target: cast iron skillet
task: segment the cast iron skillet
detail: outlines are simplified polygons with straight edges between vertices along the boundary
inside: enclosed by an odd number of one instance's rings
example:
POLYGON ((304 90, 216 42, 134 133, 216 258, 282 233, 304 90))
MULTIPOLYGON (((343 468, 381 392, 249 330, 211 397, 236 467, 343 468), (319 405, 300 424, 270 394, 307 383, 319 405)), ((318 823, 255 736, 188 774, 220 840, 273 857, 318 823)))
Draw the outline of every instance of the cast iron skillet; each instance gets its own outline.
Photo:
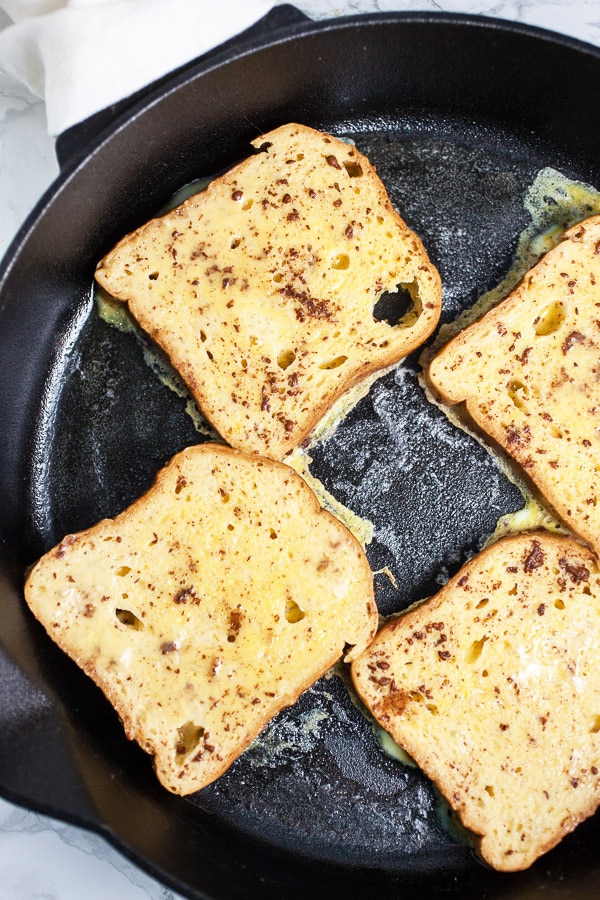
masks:
MULTIPOLYGON (((168 795, 155 781, 148 756, 126 740, 114 713, 94 685, 51 643, 27 611, 22 598, 23 568, 64 535, 119 511, 150 485, 157 470, 176 450, 202 439, 183 412, 183 405, 147 368, 136 340, 105 325, 96 315, 91 293, 94 265, 119 237, 157 212, 179 186, 229 165, 247 154, 250 138, 279 124, 294 120, 351 137, 371 156, 403 216, 421 235, 444 280, 444 320, 450 320, 508 270, 517 236, 527 222, 521 196, 542 166, 551 165, 572 176, 600 185, 600 107, 587 98, 600 96, 600 53, 591 47, 534 29, 466 16, 419 14, 372 15, 313 24, 287 6, 264 20, 258 28, 162 82, 125 109, 113 109, 60 139, 63 172, 24 225, 7 254, 0 273, 0 519, 1 523, 0 792, 11 800, 96 830, 166 883, 193 898, 353 898, 378 889, 397 897, 432 895, 486 898, 589 897, 600 877, 599 818, 590 819, 527 872, 510 876, 490 872, 444 830, 434 789, 421 774, 386 756, 339 678, 324 679, 270 725, 264 738, 213 785, 187 800, 168 795)), ((314 471, 336 496, 375 524, 375 538, 368 550, 373 569, 391 568, 397 588, 383 574, 376 577, 380 610, 386 614, 430 593, 486 540, 500 514, 519 508, 522 499, 483 450, 427 403, 417 384, 415 358, 377 384, 327 443, 314 450, 314 471)))

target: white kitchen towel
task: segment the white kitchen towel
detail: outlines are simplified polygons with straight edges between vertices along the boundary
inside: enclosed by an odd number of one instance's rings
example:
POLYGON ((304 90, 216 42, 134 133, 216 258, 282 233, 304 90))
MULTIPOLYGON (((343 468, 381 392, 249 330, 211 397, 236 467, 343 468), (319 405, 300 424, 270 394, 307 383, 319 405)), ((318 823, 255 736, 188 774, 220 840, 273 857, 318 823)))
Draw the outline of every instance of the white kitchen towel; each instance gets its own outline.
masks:
POLYGON ((35 94, 45 99, 48 131, 54 136, 91 114, 130 94, 244 30, 268 12, 277 0, 0 0, 0 8, 5 10, 14 22, 0 33, 0 69, 24 83, 35 94))

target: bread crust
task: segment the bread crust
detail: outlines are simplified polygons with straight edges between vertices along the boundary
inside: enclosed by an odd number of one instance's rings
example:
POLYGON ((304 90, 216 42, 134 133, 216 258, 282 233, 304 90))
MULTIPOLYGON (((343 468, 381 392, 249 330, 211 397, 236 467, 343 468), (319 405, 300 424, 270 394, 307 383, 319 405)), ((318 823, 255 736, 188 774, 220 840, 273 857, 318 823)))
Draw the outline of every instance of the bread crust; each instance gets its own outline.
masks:
POLYGON ((553 510, 572 532, 600 551, 600 470, 596 461, 600 445, 600 294, 600 217, 593 217, 566 231, 561 242, 526 275, 512 294, 477 321, 454 337, 431 361, 424 374, 428 387, 441 402, 451 406, 463 403, 470 419, 522 469, 527 481, 532 481, 553 510))
POLYGON ((475 556, 431 599, 386 623, 369 649, 351 667, 356 692, 378 721, 412 757, 434 783, 474 836, 475 846, 482 858, 498 870, 515 871, 529 866, 596 810, 600 802, 600 717, 597 712, 600 687, 596 662, 600 630, 600 579, 597 554, 571 539, 539 531, 505 538, 475 556))
POLYGON ((164 786, 179 795, 194 792, 221 775, 278 711, 289 705, 344 655, 348 661, 367 647, 377 628, 377 615, 370 568, 360 545, 341 523, 321 507, 309 486, 288 466, 215 444, 205 444, 182 451, 159 473, 153 487, 120 515, 64 539, 31 569, 25 585, 26 601, 55 642, 97 683, 119 714, 128 736, 154 756, 157 775, 164 786))
POLYGON ((305 440, 336 399, 365 377, 399 361, 432 334, 441 311, 441 281, 421 242, 395 211, 373 166, 356 148, 333 137, 297 124, 284 125, 252 142, 258 152, 209 184, 207 188, 168 214, 151 221, 123 239, 98 265, 96 279, 113 297, 125 303, 144 331, 162 348, 187 385, 204 415, 229 445, 279 460, 305 440), (413 296, 413 308, 394 327, 373 317, 374 305, 383 291, 394 292, 403 284, 413 296))

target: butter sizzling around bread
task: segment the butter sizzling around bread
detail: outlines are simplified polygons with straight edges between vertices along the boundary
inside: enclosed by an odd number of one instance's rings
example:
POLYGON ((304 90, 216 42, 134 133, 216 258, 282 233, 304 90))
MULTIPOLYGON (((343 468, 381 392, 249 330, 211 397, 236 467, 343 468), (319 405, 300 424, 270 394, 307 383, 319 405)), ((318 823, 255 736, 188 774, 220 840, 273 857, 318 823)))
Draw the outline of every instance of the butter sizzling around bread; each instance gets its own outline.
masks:
POLYGON ((230 446, 278 459, 302 443, 337 398, 365 376, 398 362, 433 333, 441 310, 441 281, 420 240, 396 213, 373 166, 355 147, 307 127, 291 123, 252 141, 257 152, 168 214, 127 235, 99 264, 95 278, 117 300, 124 302, 141 327, 165 351, 209 421, 230 446), (393 325, 373 317, 374 307, 382 292, 395 292, 401 287, 409 291, 413 306, 393 325))
POLYGON ((437 595, 385 625, 370 648, 352 664, 352 677, 358 694, 382 726, 435 783, 467 828, 474 833, 479 854, 497 870, 522 870, 595 811, 600 801, 600 673, 597 666, 600 641, 600 578, 596 554, 569 538, 535 532, 501 540, 470 560, 437 595))
POLYGON ((600 551, 600 216, 593 217, 567 230, 561 242, 526 275, 512 294, 471 326, 462 331, 434 357, 424 375, 431 390, 443 402, 452 406, 463 402, 471 420, 519 465, 554 511, 572 531, 600 551))
POLYGON ((180 452, 159 474, 153 487, 122 514, 63 540, 34 566, 26 581, 26 601, 52 638, 94 679, 119 713, 128 735, 154 756, 157 775, 166 788, 181 795, 195 791, 219 777, 278 711, 290 704, 342 656, 349 661, 368 646, 378 625, 370 569, 361 547, 341 523, 321 508, 307 484, 290 467, 214 444, 203 444, 180 452))

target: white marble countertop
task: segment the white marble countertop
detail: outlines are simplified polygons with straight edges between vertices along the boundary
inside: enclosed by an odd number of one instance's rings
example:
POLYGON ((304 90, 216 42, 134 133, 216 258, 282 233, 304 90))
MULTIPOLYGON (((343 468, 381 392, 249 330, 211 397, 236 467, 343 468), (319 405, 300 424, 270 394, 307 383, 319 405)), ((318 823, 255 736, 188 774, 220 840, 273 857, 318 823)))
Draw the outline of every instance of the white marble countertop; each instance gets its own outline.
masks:
MULTIPOLYGON (((104 900, 111 897, 127 900, 159 899, 174 900, 174 893, 144 873, 98 836, 20 808, 0 799, 0 900, 104 900)), ((7 77, 0 75, 0 257, 4 254, 17 229, 58 172, 53 141, 47 134, 44 105, 26 89, 7 77)), ((428 2, 375 0, 305 0, 296 5, 307 13, 319 18, 348 13, 400 10, 418 10, 475 13, 541 26, 600 46, 600 4, 599 0, 470 0, 432 0, 428 2)), ((8 26, 9 18, 0 11, 0 31, 8 26)))

